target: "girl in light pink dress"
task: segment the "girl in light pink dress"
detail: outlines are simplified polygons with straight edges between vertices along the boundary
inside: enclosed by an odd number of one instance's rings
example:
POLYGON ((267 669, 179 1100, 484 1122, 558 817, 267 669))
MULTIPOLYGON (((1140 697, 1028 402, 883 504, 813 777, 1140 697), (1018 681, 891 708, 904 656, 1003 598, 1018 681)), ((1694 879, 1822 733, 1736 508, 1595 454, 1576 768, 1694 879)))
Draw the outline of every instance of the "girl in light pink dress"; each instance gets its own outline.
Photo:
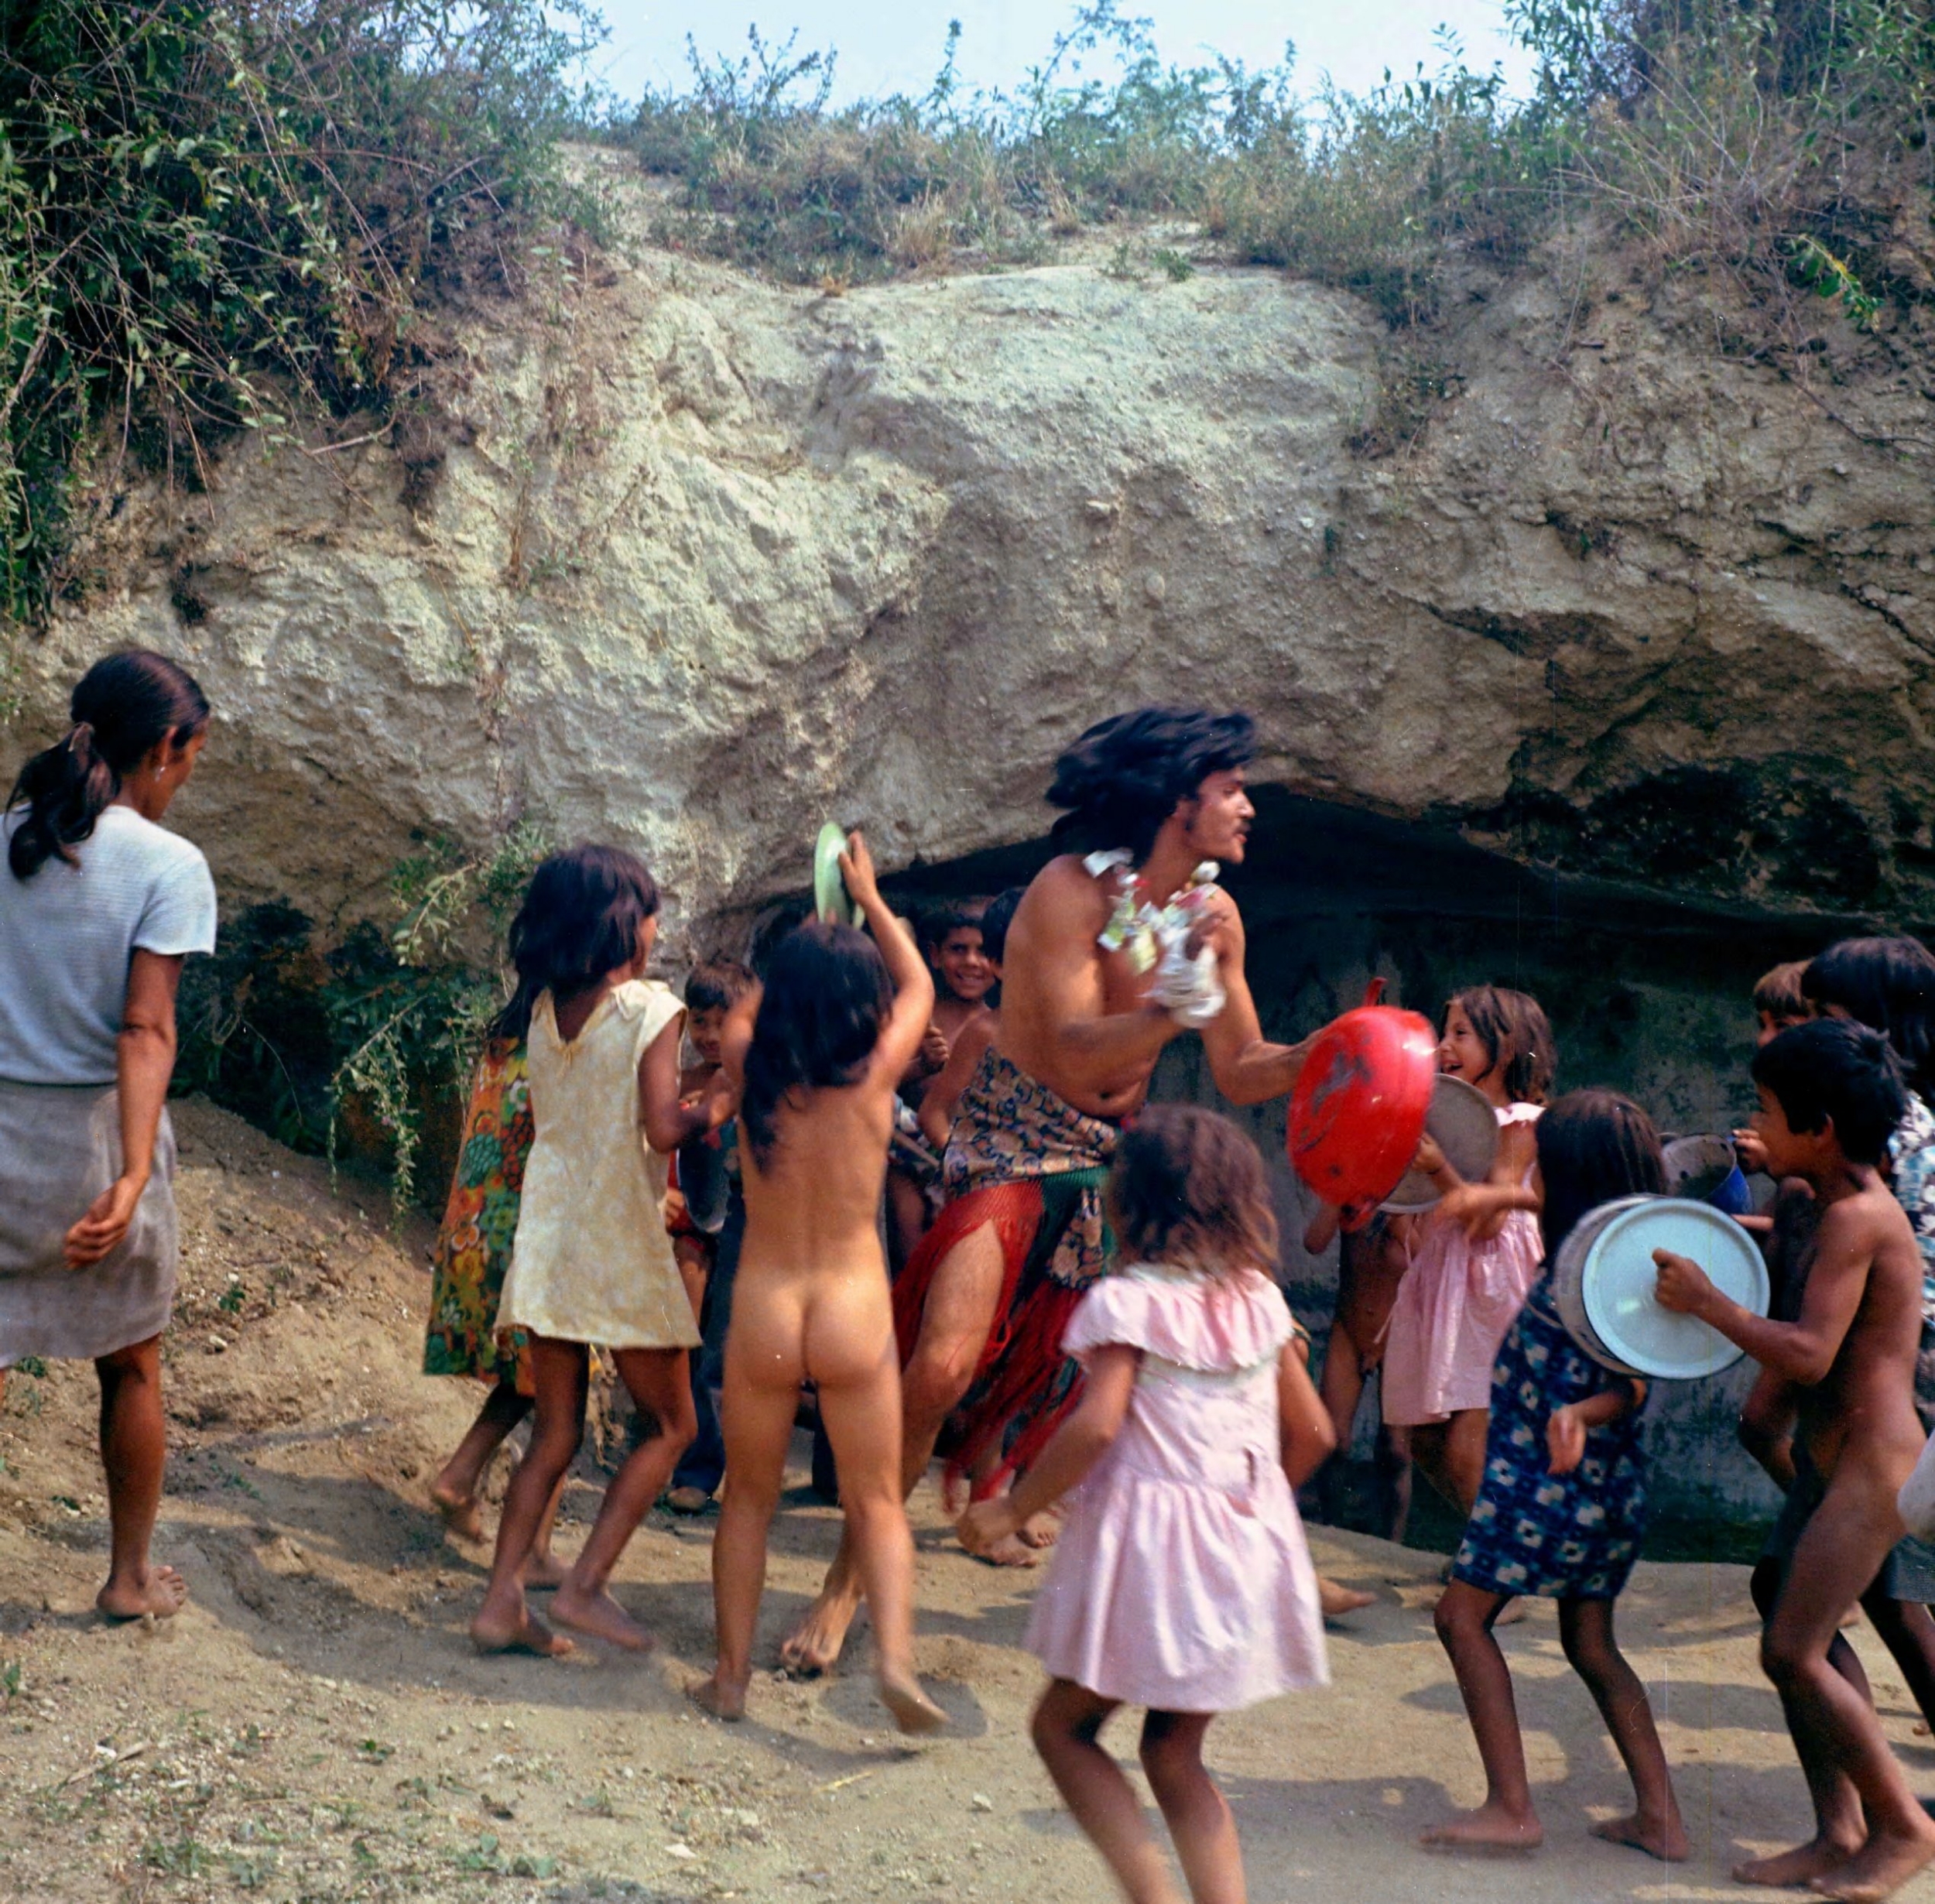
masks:
POLYGON ((1474 1086, 1491 1101, 1502 1129, 1491 1175, 1481 1183, 1461 1183, 1428 1138, 1419 1156, 1446 1192, 1427 1220, 1411 1268, 1399 1285, 1390 1318, 1383 1365, 1382 1407, 1386 1425, 1408 1430, 1413 1462, 1445 1498, 1468 1515, 1482 1480, 1492 1374, 1501 1345, 1538 1275, 1543 1253, 1537 1221, 1534 1128, 1557 1066, 1547 1019, 1536 1001, 1522 992, 1481 986, 1457 993, 1447 1004, 1439 1054, 1440 1070, 1474 1086))
POLYGON ((1211 1717, 1328 1680, 1317 1580, 1293 1494, 1334 1449, 1334 1430, 1304 1368, 1284 1297, 1266 1272, 1277 1241, 1262 1164, 1252 1142, 1226 1120, 1199 1108, 1152 1107, 1119 1141, 1108 1187, 1108 1214, 1126 1265, 1095 1282, 1072 1316, 1063 1346, 1087 1370, 1082 1401, 1012 1492, 970 1508, 960 1526, 964 1544, 980 1553, 1077 1486, 1026 1642, 1053 1676, 1033 1716, 1033 1740, 1067 1805, 1135 1904, 1180 1904, 1178 1891, 1133 1789, 1097 1734, 1119 1704, 1146 1707, 1140 1759, 1197 1899, 1241 1899, 1244 1878, 1233 1817, 1201 1762, 1211 1717))

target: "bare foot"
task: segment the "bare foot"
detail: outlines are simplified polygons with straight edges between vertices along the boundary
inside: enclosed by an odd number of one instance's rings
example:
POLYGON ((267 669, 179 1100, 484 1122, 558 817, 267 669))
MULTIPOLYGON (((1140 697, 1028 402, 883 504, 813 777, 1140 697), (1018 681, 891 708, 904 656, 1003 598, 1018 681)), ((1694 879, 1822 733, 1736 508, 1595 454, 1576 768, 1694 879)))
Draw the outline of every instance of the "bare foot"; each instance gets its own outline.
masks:
POLYGON ((1858 1847, 1818 1837, 1786 1851, 1737 1865, 1731 1872, 1735 1882, 1776 1888, 1798 1888, 1824 1875, 1844 1867, 1856 1854, 1858 1847))
POLYGON ((879 1695, 902 1733, 914 1734, 930 1733, 947 1726, 947 1714, 925 1694, 912 1673, 891 1673, 883 1670, 879 1680, 879 1695))
POLYGON ((567 1577, 557 1589, 551 1608, 553 1617, 561 1625, 635 1653, 649 1651, 657 1644, 652 1635, 629 1615, 606 1589, 587 1594, 567 1577))
POLYGON ((1426 1849, 1475 1851, 1483 1853, 1529 1852, 1536 1849, 1543 1842, 1543 1829, 1534 1815, 1515 1817, 1488 1804, 1459 1814, 1421 1834, 1420 1843, 1426 1849))
POLYGON ((1878 1904, 1935 1859, 1935 1822, 1913 1836, 1904 1837, 1872 1832, 1865 1847, 1845 1864, 1812 1880, 1809 1888, 1819 1895, 1842 1901, 1842 1904, 1878 1904))
POLYGON ((526 1608, 515 1621, 505 1623, 489 1618, 482 1611, 471 1622, 470 1635, 478 1652, 488 1655, 526 1654, 543 1658, 560 1658, 574 1650, 571 1640, 555 1632, 526 1608))
POLYGON ((1321 1614, 1327 1619, 1357 1611, 1374 1604, 1376 1596, 1368 1591, 1349 1588, 1320 1576, 1318 1580, 1321 1614))
POLYGON ((1690 1847, 1681 1821, 1676 1815, 1659 1820, 1649 1820, 1637 1813, 1596 1823, 1589 1827, 1591 1835, 1606 1841, 1638 1849, 1663 1861, 1682 1861, 1690 1855, 1690 1847))
POLYGON ((1057 1543, 1061 1530, 1061 1515, 1050 1508, 1031 1517, 1016 1531, 1019 1540, 1029 1547, 1039 1550, 1050 1549, 1057 1543))
POLYGON ((521 1584, 527 1589, 552 1590, 560 1587, 569 1575, 570 1567, 548 1550, 540 1553, 534 1552, 526 1559, 520 1576, 521 1584))
POLYGON ((830 1584, 824 1589, 780 1647, 781 1663, 789 1671, 807 1676, 830 1672, 838 1661, 848 1631, 860 1604, 858 1594, 847 1594, 830 1584))
POLYGON ((187 1583, 178 1570, 169 1566, 151 1567, 143 1580, 118 1580, 111 1577, 97 1596, 96 1607, 108 1620, 127 1621, 151 1615, 157 1619, 173 1617, 189 1597, 187 1583))
POLYGON ((1012 1534, 974 1553, 973 1557, 993 1567, 1031 1568, 1039 1564, 1039 1554, 1036 1548, 1025 1543, 1019 1534, 1012 1534))
POLYGON ((485 1535, 477 1501, 474 1495, 458 1491, 440 1475, 430 1488, 430 1498, 449 1531, 461 1539, 481 1543, 485 1535))
POLYGON ((721 1720, 733 1724, 741 1721, 745 1716, 746 1688, 743 1683, 734 1686, 716 1671, 711 1677, 687 1687, 688 1697, 703 1710, 721 1720))

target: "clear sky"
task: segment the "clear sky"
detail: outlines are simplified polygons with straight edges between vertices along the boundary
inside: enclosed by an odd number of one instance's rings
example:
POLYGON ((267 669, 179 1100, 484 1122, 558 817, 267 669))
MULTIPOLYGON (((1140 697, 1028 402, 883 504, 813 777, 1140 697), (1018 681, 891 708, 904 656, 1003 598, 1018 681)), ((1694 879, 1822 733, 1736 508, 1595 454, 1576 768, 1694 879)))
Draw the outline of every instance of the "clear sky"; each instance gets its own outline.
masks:
MULTIPOLYGON (((967 87, 1012 90, 1028 66, 1042 60, 1074 10, 1050 0, 598 0, 611 37, 593 62, 593 71, 619 94, 635 97, 647 87, 682 86, 687 73, 684 43, 690 32, 704 53, 743 52, 748 25, 771 40, 799 29, 799 48, 837 50, 836 101, 896 91, 923 92, 939 66, 950 18, 963 23, 957 69, 967 87)), ((1159 49, 1166 63, 1200 63, 1214 50, 1263 67, 1280 60, 1286 39, 1296 45, 1300 84, 1309 90, 1326 71, 1346 91, 1363 91, 1378 84, 1385 68, 1406 77, 1421 60, 1430 72, 1440 63, 1433 33, 1443 23, 1460 36, 1469 64, 1481 69, 1501 60, 1516 91, 1530 72, 1528 61, 1507 39, 1499 0, 1125 0, 1124 13, 1152 19, 1159 49)))

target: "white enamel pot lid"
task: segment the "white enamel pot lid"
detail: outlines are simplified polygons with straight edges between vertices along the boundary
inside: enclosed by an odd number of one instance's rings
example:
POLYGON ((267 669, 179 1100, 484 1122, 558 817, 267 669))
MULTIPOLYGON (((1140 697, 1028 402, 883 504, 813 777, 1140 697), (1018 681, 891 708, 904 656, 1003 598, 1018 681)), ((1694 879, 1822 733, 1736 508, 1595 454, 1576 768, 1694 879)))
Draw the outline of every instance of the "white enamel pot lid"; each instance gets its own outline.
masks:
MULTIPOLYGON (((1425 1129, 1437 1142, 1460 1178, 1468 1183, 1481 1182, 1488 1176, 1496 1156, 1500 1130, 1495 1108, 1481 1091, 1461 1079, 1442 1073, 1435 1078, 1425 1129)), ((1415 1214, 1432 1208, 1440 1199, 1440 1192, 1431 1179, 1413 1166, 1380 1207, 1392 1214, 1415 1214)))
POLYGON ((1609 1354, 1641 1375, 1661 1379, 1694 1379, 1718 1373, 1740 1358, 1742 1351, 1707 1323, 1665 1310, 1654 1299, 1657 1270, 1652 1252, 1663 1248, 1698 1263, 1721 1293, 1755 1314, 1766 1314, 1771 1293, 1767 1269, 1753 1238, 1732 1219, 1704 1203, 1673 1197, 1639 1197, 1611 1204, 1581 1221, 1561 1248, 1554 1272, 1575 1279, 1591 1330, 1609 1354))

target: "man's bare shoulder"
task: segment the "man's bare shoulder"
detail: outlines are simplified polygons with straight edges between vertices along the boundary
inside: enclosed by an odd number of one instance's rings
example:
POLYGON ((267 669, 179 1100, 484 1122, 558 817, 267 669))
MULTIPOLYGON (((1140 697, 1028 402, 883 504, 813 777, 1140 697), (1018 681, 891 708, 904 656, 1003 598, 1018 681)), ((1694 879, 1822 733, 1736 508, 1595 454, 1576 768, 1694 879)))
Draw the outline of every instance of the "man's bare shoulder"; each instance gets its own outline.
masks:
POLYGON ((1017 911, 1009 933, 1019 929, 1025 934, 1045 919, 1061 926, 1091 917, 1104 918, 1112 902, 1103 882, 1088 872, 1081 856, 1064 854, 1050 861, 1031 882, 1017 911))

